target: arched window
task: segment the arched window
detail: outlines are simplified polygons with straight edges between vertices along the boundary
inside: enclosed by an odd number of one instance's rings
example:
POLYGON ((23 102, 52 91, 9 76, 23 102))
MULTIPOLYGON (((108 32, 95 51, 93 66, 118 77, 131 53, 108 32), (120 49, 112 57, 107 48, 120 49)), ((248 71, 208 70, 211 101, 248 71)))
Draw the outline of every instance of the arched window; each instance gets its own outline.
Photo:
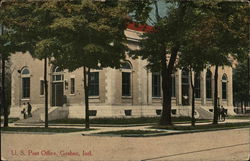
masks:
POLYGON ((53 68, 53 77, 52 75, 53 79, 53 82, 62 82, 64 79, 63 70, 62 70, 58 67, 57 66, 53 68))
POLYGON ((124 69, 132 69, 132 64, 131 66, 130 62, 126 61, 124 63, 123 61, 121 68, 124 69))
POLYGON ((24 67, 21 71, 22 87, 22 98, 30 98, 30 72, 28 68, 26 67, 24 67))
POLYGON ((210 70, 208 68, 206 75, 206 98, 212 98, 212 74, 210 70))
POLYGON ((227 75, 225 74, 223 74, 222 79, 222 99, 227 99, 227 75))
POLYGON ((182 72, 182 105, 189 105, 189 73, 188 69, 183 69, 182 72))
POLYGON ((195 94, 195 98, 200 98, 200 73, 195 73, 194 80, 194 86, 195 94))
POLYGON ((131 96, 131 78, 132 66, 130 62, 126 61, 124 62, 123 62, 121 67, 122 71, 122 96, 131 96))

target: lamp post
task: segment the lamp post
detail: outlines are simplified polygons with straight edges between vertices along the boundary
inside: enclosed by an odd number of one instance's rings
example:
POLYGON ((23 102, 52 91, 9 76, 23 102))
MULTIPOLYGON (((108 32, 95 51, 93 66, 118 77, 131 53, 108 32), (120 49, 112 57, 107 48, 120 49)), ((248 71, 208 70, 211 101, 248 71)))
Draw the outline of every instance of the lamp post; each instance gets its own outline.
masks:
POLYGON ((19 94, 19 107, 21 107, 21 100, 22 90, 21 92, 22 84, 21 71, 22 70, 17 70, 17 71, 19 74, 19 78, 20 86, 19 91, 20 89, 19 94))
MULTIPOLYGON (((248 55, 248 93, 247 97, 248 95, 247 99, 248 97, 247 104, 248 108, 250 105, 250 52, 248 55)), ((245 107, 245 113, 246 111, 246 105, 245 107)))

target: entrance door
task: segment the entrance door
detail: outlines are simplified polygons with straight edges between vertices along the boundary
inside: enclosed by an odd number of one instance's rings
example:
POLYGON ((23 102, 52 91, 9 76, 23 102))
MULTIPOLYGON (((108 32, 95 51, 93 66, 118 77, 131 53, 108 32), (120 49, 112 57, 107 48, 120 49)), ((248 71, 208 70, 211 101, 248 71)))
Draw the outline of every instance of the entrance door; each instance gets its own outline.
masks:
POLYGON ((63 106, 63 82, 55 82, 57 83, 52 83, 52 106, 63 106))

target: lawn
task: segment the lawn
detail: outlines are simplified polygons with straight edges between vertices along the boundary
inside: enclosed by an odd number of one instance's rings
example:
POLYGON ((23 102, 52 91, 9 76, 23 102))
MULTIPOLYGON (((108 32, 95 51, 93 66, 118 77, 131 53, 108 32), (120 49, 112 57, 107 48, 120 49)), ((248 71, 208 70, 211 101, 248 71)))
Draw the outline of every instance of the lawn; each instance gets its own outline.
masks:
POLYGON ((78 132, 83 131, 96 130, 94 129, 74 128, 52 128, 36 127, 1 127, 1 131, 5 131, 18 132, 46 132, 59 133, 63 133, 78 132))
MULTIPOLYGON (((159 123, 160 119, 160 117, 142 117, 138 118, 102 118, 90 119, 90 123, 93 124, 108 124, 119 125, 136 124, 155 124, 159 123)), ((86 120, 82 119, 62 119, 60 120, 56 120, 50 121, 50 123, 63 124, 84 124, 86 120)), ((191 120, 191 118, 189 117, 173 117, 172 119, 174 123, 189 123, 191 120)), ((209 122, 209 120, 197 120, 197 122, 209 122)))
POLYGON ((241 115, 229 116, 226 118, 231 119, 243 119, 250 120, 250 114, 246 114, 248 115, 241 115))
MULTIPOLYGON (((11 123, 15 122, 19 120, 19 118, 8 118, 8 122, 11 123)), ((4 121, 3 117, 2 119, 1 117, 1 123, 5 122, 4 121)))
POLYGON ((180 126, 176 125, 168 126, 163 126, 159 125, 153 126, 151 127, 155 129, 159 129, 176 130, 184 131, 193 130, 207 130, 226 129, 239 128, 250 127, 250 123, 248 122, 245 122, 241 123, 221 123, 216 125, 212 124, 207 124, 192 126, 180 126))

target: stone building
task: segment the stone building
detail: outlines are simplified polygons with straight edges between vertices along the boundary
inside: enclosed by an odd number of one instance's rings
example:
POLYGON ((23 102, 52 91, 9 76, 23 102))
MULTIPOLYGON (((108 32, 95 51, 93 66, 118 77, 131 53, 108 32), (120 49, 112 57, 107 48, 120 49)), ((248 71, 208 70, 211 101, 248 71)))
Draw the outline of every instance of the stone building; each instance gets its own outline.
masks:
MULTIPOLYGON (((156 116, 161 114, 162 104, 161 78, 159 73, 152 73, 145 68, 147 61, 139 59, 134 60, 127 56, 127 60, 119 70, 110 68, 106 68, 101 70, 91 70, 90 93, 89 91, 90 113, 91 117, 149 117, 156 116)), ((53 66, 49 63, 48 68, 49 110, 49 119, 66 118, 84 118, 85 112, 83 82, 83 69, 79 69, 72 72, 65 70, 61 70, 57 67, 53 66)), ((24 103, 30 102, 33 107, 33 112, 40 108, 44 109, 44 95, 43 72, 43 61, 32 58, 29 53, 17 53, 11 56, 12 66, 12 104, 10 117, 20 117, 20 111, 23 109, 24 103)), ((172 112, 173 116, 191 116, 191 89, 188 71, 177 69, 173 75, 172 80, 172 112)), ((213 79, 214 73, 214 67, 209 67, 198 74, 192 73, 194 75, 196 95, 195 102, 197 108, 207 111, 213 111, 213 101, 214 83, 213 79)), ((219 104, 228 109, 229 114, 233 112, 232 83, 232 67, 219 67, 219 85, 218 89, 219 99, 219 104)), ((139 49, 138 42, 140 38, 141 31, 137 31, 129 27, 125 32, 128 42, 128 46, 132 49, 139 49)), ((41 113, 41 119, 45 115, 41 113)))

